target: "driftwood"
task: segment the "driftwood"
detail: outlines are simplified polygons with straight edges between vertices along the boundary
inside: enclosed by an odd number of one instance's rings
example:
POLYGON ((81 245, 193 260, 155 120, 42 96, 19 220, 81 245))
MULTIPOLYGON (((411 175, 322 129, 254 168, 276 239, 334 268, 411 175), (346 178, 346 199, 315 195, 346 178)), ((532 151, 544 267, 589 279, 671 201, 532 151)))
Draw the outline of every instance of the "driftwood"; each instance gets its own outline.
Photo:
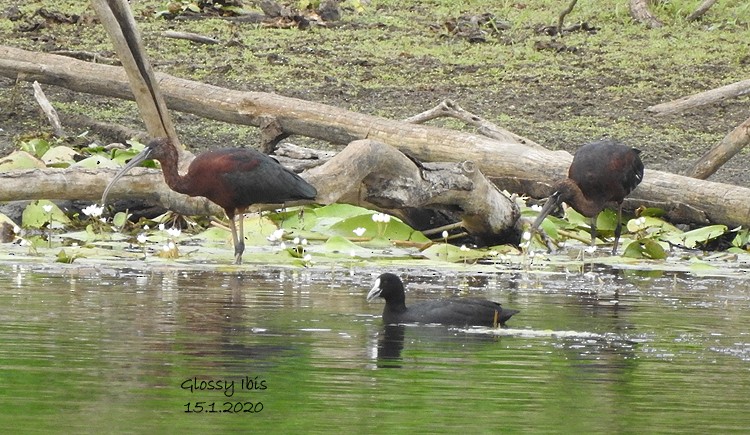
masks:
POLYGON ((34 91, 34 95, 43 112, 45 113, 53 129, 54 133, 57 137, 64 137, 65 133, 60 122, 58 114, 47 98, 38 82, 34 82, 33 85, 34 91))
POLYGON ((514 202, 499 191, 471 162, 418 164, 391 146, 371 140, 361 140, 353 142, 329 161, 305 174, 307 181, 319 188, 317 200, 324 203, 343 202, 388 211, 420 230, 428 228, 420 223, 423 209, 434 209, 451 211, 460 210, 461 226, 485 244, 493 244, 508 241, 507 234, 515 232, 520 213, 514 202))
POLYGON ((451 100, 444 100, 433 108, 421 113, 405 119, 404 122, 420 124, 439 117, 451 117, 462 121, 469 125, 477 127, 478 132, 487 137, 503 142, 516 143, 538 148, 543 148, 542 146, 533 141, 502 128, 480 117, 465 110, 451 100))
POLYGON ((686 174, 688 176, 700 179, 705 179, 714 173, 725 163, 736 154, 744 147, 750 144, 750 117, 727 135, 717 144, 705 154, 690 168, 686 174))
POLYGON ((651 106, 645 110, 656 113, 658 115, 665 115, 677 113, 705 105, 716 103, 725 99, 738 97, 750 93, 750 80, 745 80, 728 85, 688 96, 672 101, 651 106))
POLYGON ((630 11, 631 15, 634 19, 651 28, 658 28, 664 25, 652 14, 648 8, 648 0, 630 0, 630 11))
POLYGON ((167 31, 163 31, 161 35, 168 38, 187 40, 193 42, 212 45, 213 44, 217 44, 220 42, 219 40, 202 35, 194 33, 189 32, 167 31))
MULTIPOLYGON (((522 192, 549 190, 539 188, 539 183, 551 183, 565 174, 573 156, 566 152, 538 149, 515 143, 506 143, 477 135, 424 125, 416 125, 353 112, 317 103, 265 93, 235 91, 161 74, 156 74, 170 108, 228 122, 258 126, 262 116, 274 117, 283 131, 290 135, 301 135, 321 139, 334 144, 347 144, 355 140, 369 138, 395 147, 423 161, 472 161, 486 175, 500 181, 502 189, 504 182, 523 188, 522 192)), ((647 170, 643 181, 625 204, 631 206, 645 203, 663 208, 678 219, 677 210, 695 210, 694 216, 703 217, 692 222, 712 222, 730 225, 750 225, 750 189, 736 186, 697 180, 664 172, 647 170)), ((78 91, 129 99, 133 97, 122 68, 84 62, 73 59, 0 46, 0 75, 62 86, 78 91)), ((17 196, 0 182, 0 201, 12 199, 17 196)), ((60 188, 37 191, 35 198, 55 192, 59 195, 60 188)), ((90 191, 86 198, 95 199, 95 193, 90 191)), ((99 182, 97 193, 107 183, 99 182)))

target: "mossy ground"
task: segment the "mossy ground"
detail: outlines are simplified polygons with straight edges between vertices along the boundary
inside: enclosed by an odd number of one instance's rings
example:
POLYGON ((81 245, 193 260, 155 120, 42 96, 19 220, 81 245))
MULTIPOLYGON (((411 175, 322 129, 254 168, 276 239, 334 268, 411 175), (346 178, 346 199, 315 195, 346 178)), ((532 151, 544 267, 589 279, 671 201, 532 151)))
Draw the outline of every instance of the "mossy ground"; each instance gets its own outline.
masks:
MULTIPOLYGON (((644 110, 648 106, 748 78, 750 56, 750 2, 731 0, 717 3, 699 22, 689 23, 684 19, 701 2, 697 0, 660 1, 651 9, 666 26, 650 30, 631 20, 626 0, 579 1, 565 24, 586 23, 598 30, 573 32, 559 39, 536 31, 541 25, 554 25, 565 2, 554 0, 505 1, 387 0, 362 1, 362 11, 344 8, 342 19, 328 27, 314 26, 306 30, 271 28, 256 24, 238 23, 220 18, 164 20, 153 13, 167 8, 167 1, 144 0, 131 2, 148 51, 157 69, 178 76, 232 88, 272 92, 396 119, 403 118, 428 109, 447 97, 480 116, 553 149, 575 150, 580 144, 606 136, 615 137, 643 150, 645 166, 679 173, 749 115, 747 96, 676 115, 655 117, 644 110), (496 25, 482 27, 485 42, 473 42, 448 30, 445 22, 487 13, 494 17, 496 25), (168 29, 198 33, 221 40, 218 45, 203 45, 161 37, 160 32, 168 29), (563 51, 537 48, 555 42, 563 51)), ((58 0, 28 1, 17 4, 22 20, 10 21, 7 6, 0 10, 0 34, 4 44, 35 51, 80 50, 112 57, 112 47, 88 3, 58 0), (47 22, 34 14, 40 8, 83 16, 77 25, 47 22), (26 22, 44 22, 44 27, 28 32, 20 29, 26 22)), ((49 130, 46 121, 37 111, 29 84, 0 79, 0 150, 5 155, 19 138, 49 130)), ((187 114, 174 113, 181 140, 195 149, 254 144, 259 136, 254 128, 224 124, 187 114)), ((48 87, 46 93, 60 111, 86 114, 97 119, 142 128, 135 104, 48 87)), ((750 184, 745 152, 728 163, 712 179, 744 185, 750 184)), ((246 10, 259 11, 249 0, 244 6, 246 10)), ((310 143, 302 138, 290 138, 296 143, 310 143)), ((455 127, 451 121, 436 121, 455 127)))

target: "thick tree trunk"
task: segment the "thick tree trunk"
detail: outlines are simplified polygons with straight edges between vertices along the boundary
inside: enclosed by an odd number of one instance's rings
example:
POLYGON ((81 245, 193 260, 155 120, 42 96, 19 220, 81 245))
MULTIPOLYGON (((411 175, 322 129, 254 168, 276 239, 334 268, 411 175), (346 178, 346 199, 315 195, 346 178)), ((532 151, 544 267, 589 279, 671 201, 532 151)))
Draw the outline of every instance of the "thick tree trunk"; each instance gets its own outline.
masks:
MULTIPOLYGON (((423 161, 472 161, 485 174, 491 177, 530 179, 549 183, 565 175, 572 159, 570 154, 559 151, 553 152, 513 143, 502 142, 477 135, 428 126, 416 125, 353 112, 321 104, 266 93, 234 91, 157 73, 168 106, 174 109, 224 121, 259 126, 264 116, 273 116, 284 133, 308 136, 339 144, 347 144, 353 140, 369 138, 395 147, 423 161)), ((750 225, 750 189, 698 180, 647 169, 643 182, 630 197, 635 201, 662 207, 669 211, 688 208, 705 217, 706 221, 731 225, 750 225)), ((123 69, 7 47, 0 47, 0 75, 62 86, 78 91, 129 99, 133 98, 123 69)), ((47 188, 38 190, 32 197, 69 196, 61 190, 72 187, 68 184, 60 186, 46 184, 47 188)), ((6 183, 0 181, 0 201, 18 197, 6 183)), ((100 180, 83 198, 95 199, 106 183, 100 180)), ((67 175, 72 178, 77 171, 67 170, 67 175)), ((37 183, 36 179, 26 179, 26 184, 37 183)))

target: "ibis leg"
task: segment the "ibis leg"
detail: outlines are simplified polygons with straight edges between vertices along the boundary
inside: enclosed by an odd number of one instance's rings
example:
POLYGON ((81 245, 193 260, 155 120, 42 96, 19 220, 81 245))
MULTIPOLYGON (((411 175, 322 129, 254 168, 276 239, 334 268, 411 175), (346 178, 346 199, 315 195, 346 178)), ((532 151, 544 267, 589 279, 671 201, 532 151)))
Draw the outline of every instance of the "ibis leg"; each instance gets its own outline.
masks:
POLYGON ((622 208, 622 202, 618 206, 617 218, 617 222, 614 235, 614 244, 612 252, 612 255, 616 255, 617 250, 621 233, 622 226, 621 222, 622 208))
POLYGON ((245 248, 244 237, 244 212, 240 212, 236 217, 239 221, 238 226, 239 227, 238 232, 236 235, 235 248, 235 264, 242 264, 242 256, 244 252, 245 248))
POLYGON ((599 215, 596 215, 591 218, 590 223, 591 242, 591 246, 595 246, 596 244, 597 232, 596 226, 597 216, 599 215))

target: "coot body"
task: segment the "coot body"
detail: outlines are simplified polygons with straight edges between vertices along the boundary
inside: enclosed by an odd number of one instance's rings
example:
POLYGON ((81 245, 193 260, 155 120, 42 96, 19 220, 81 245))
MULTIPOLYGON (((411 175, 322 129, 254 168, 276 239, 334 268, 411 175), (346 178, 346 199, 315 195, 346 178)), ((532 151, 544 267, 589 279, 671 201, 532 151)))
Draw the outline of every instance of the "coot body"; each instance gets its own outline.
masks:
POLYGON ((498 303, 484 299, 474 298, 460 298, 456 297, 415 303, 407 307, 405 303, 405 295, 403 283, 397 275, 390 273, 384 273, 379 276, 367 296, 368 302, 378 297, 385 299, 385 307, 383 311, 383 320, 385 324, 413 323, 434 323, 453 326, 485 326, 494 327, 505 324, 518 310, 504 308, 498 303))

